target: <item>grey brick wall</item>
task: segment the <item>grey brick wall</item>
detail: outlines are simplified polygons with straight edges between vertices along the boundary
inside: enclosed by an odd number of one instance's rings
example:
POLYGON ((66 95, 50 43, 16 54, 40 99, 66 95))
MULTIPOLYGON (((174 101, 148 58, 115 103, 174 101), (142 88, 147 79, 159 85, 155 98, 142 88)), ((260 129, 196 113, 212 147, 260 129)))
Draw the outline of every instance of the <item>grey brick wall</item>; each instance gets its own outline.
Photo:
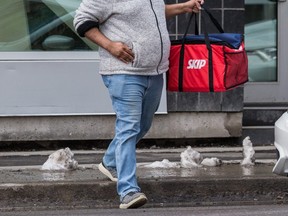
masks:
MULTIPOLYGON (((243 87, 238 87, 238 88, 222 93, 190 93, 168 92, 167 94, 168 112, 181 112, 185 111, 206 112, 241 112, 243 108, 243 87)), ((244 32, 245 17, 244 0, 206 0, 205 3, 206 8, 209 8, 214 16, 222 26, 225 32, 242 33, 244 32)), ((171 19, 167 21, 167 24, 171 40, 180 38, 183 35, 190 15, 186 14, 171 19)), ((217 32, 216 28, 212 24, 207 21, 208 33, 217 32)), ((184 2, 187 0, 164 0, 168 4, 184 2)), ((191 28, 188 33, 193 33, 193 28, 191 28)), ((198 18, 201 25, 201 17, 198 18)))

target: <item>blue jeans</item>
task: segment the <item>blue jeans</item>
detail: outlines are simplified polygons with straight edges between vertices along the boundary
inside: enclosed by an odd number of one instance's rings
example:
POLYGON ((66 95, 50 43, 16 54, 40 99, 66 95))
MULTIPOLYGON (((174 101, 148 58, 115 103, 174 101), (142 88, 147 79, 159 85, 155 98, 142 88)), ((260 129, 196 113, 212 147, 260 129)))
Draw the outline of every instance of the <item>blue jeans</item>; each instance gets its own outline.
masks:
POLYGON ((116 169, 118 178, 117 187, 117 191, 120 196, 120 199, 130 192, 139 192, 140 188, 137 183, 136 172, 136 145, 141 138, 147 133, 152 123, 153 117, 159 105, 163 86, 163 75, 150 76, 128 75, 118 74, 120 75, 103 75, 102 78, 106 87, 108 88, 114 110, 116 114, 115 135, 108 148, 103 158, 103 162, 105 166, 116 169))

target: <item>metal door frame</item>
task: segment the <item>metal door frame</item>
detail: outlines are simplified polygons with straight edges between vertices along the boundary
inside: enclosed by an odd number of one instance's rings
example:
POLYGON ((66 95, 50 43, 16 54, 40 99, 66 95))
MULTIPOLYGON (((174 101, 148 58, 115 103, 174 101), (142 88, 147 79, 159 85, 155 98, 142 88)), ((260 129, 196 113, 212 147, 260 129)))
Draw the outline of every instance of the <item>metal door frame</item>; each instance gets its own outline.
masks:
POLYGON ((244 91, 244 103, 288 103, 288 63, 287 59, 288 53, 288 42, 287 44, 288 32, 287 24, 288 16, 287 12, 288 10, 288 2, 285 0, 278 0, 278 44, 278 78, 277 82, 261 82, 249 83, 245 84, 244 91))

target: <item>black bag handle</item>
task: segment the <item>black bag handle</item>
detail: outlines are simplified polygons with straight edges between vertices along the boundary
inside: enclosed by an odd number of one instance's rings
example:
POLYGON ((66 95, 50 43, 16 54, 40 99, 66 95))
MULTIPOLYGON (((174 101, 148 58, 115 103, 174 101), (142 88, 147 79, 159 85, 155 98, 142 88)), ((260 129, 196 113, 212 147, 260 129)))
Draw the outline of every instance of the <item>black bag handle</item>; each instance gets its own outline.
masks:
POLYGON ((189 28, 191 25, 191 23, 194 16, 195 18, 195 35, 199 35, 199 30, 197 21, 197 17, 195 13, 193 12, 192 12, 189 19, 185 32, 183 36, 183 40, 187 35, 189 30, 189 28))
POLYGON ((195 17, 195 34, 198 35, 199 35, 199 33, 197 21, 196 14, 192 12, 189 19, 188 24, 183 37, 182 40, 180 52, 179 65, 179 84, 178 88, 181 93, 183 90, 183 66, 184 56, 185 46, 186 36, 187 34, 192 21, 193 17, 195 17))
MULTIPOLYGON (((214 88, 213 85, 214 81, 213 68, 213 56, 212 49, 208 34, 205 17, 202 14, 203 23, 203 27, 204 37, 205 43, 208 51, 209 81, 209 88, 210 92, 214 92, 214 88)), ((185 47, 185 43, 187 34, 192 21, 192 19, 195 15, 195 13, 191 13, 189 21, 182 39, 179 62, 179 72, 178 77, 179 75, 179 81, 178 90, 183 93, 183 66, 185 47)), ((224 31, 220 24, 206 8, 202 6, 204 10, 208 15, 210 19, 220 33, 224 33, 224 31)), ((196 27, 197 22, 196 24, 196 17, 195 20, 195 27, 196 27)), ((196 36, 197 34, 198 36, 198 30, 196 34, 196 28, 195 31, 196 36)))
MULTIPOLYGON (((217 20, 206 7, 202 6, 203 9, 209 17, 212 22, 217 29, 220 33, 224 33, 224 31, 222 27, 217 20)), ((199 33, 197 21, 196 14, 193 12, 192 12, 189 19, 185 32, 183 36, 183 39, 187 36, 189 29, 190 28, 193 17, 195 16, 195 35, 199 35, 199 33)), ((204 17, 202 14, 202 18, 204 17)))
POLYGON ((212 49, 206 25, 206 21, 204 16, 202 16, 203 22, 203 26, 205 42, 208 52, 208 62, 209 78, 209 88, 210 92, 214 92, 214 82, 213 65, 213 60, 212 49))
POLYGON ((211 21, 212 21, 214 25, 220 33, 224 33, 224 31, 222 27, 217 20, 206 7, 202 6, 202 7, 209 17, 211 21))

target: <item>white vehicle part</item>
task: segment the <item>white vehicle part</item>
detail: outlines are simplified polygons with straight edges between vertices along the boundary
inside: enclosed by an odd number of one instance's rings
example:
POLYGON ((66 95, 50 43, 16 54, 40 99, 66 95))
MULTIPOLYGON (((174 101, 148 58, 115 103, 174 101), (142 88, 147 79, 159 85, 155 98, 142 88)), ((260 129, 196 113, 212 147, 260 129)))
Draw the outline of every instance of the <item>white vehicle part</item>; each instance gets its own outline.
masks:
POLYGON ((277 162, 273 169, 273 173, 280 175, 283 175, 288 176, 288 112, 286 112, 276 121, 274 130, 275 132, 275 140, 274 144, 277 149, 279 152, 279 157, 277 162))

